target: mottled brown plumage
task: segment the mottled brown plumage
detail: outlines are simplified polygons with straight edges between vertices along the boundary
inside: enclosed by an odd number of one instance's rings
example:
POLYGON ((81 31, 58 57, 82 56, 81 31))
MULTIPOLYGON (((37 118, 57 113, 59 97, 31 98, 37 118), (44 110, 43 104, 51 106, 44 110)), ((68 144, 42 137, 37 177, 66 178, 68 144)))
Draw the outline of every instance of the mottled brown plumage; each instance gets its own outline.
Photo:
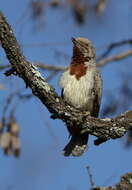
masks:
MULTIPOLYGON (((89 112, 91 116, 98 117, 102 92, 102 81, 99 73, 96 68, 96 61, 95 52, 90 40, 89 40, 85 38, 80 38, 80 37, 76 39, 72 38, 72 41, 74 45, 73 48, 73 54, 71 63, 67 71, 65 71, 62 75, 60 79, 60 84, 63 90, 63 97, 67 103, 68 103, 81 111, 87 111, 89 112)), ((69 131, 72 136, 70 141, 66 147, 64 149, 64 155, 67 156, 71 155, 74 156, 79 156, 83 154, 86 150, 87 148, 88 134, 80 134, 80 129, 74 125, 72 127, 68 128, 69 131)))

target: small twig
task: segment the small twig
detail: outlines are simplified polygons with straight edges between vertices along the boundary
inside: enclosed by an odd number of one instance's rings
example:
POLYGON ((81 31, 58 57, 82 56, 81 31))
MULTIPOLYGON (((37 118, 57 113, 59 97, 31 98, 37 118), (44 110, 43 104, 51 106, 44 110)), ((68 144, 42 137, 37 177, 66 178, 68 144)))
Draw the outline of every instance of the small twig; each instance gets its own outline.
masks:
MULTIPOLYGON (((132 56, 132 50, 127 50, 129 51, 123 52, 122 53, 112 56, 110 56, 101 60, 97 62, 97 66, 100 67, 101 67, 111 62, 118 61, 119 61, 128 57, 132 56)), ((47 70, 50 71, 60 72, 65 70, 69 67, 63 66, 58 66, 50 65, 42 63, 38 62, 40 63, 35 63, 34 65, 41 69, 47 70)), ((9 65, 2 65, 1 67, 0 65, 0 70, 2 70, 9 67, 9 65)), ((11 69, 11 73, 12 75, 12 71, 11 69)))
POLYGON ((16 69, 12 68, 8 70, 4 73, 6 76, 9 76, 13 74, 15 74, 15 70, 16 69))
POLYGON ((46 79, 47 83, 49 81, 54 77, 55 77, 55 75, 59 72, 57 71, 52 71, 48 77, 46 79))
POLYGON ((100 67, 105 66, 103 65, 110 63, 108 62, 119 61, 127 57, 132 56, 132 50, 128 50, 128 51, 120 53, 120 54, 114 56, 110 56, 101 60, 97 63, 98 67, 100 67))
POLYGON ((3 70, 8 68, 9 67, 10 67, 9 63, 8 65, 0 65, 0 70, 3 70))
POLYGON ((40 43, 35 43, 25 44, 21 44, 22 47, 27 48, 34 48, 38 47, 51 46, 51 47, 58 46, 65 46, 69 43, 65 42, 50 42, 52 43, 48 42, 42 42, 40 43))
MULTIPOLYGON (((17 96, 19 99, 20 100, 28 99, 34 96, 31 94, 26 95, 22 95, 21 96, 20 91, 17 91, 11 94, 6 98, 6 102, 3 108, 2 118, 2 122, 3 126, 7 123, 4 122, 8 119, 6 119, 6 114, 9 108, 9 107, 11 104, 13 100, 13 98, 17 96)), ((18 103, 20 102, 17 102, 14 106, 10 112, 10 115, 14 115, 14 113, 16 110, 18 106, 18 103)))
POLYGON ((86 166, 86 168, 88 172, 89 180, 92 188, 95 188, 96 186, 94 182, 93 177, 90 166, 86 166))
POLYGON ((29 94, 25 95, 18 94, 18 98, 22 100, 27 100, 33 97, 33 94, 29 94))
POLYGON ((36 65, 35 66, 39 67, 41 69, 52 71, 58 71, 56 72, 62 71, 67 69, 67 67, 65 66, 58 66, 50 65, 39 62, 34 64, 36 65))
POLYGON ((7 97, 6 102, 6 103, 3 109, 2 120, 2 125, 5 126, 6 118, 6 113, 11 103, 13 98, 14 98, 14 94, 11 94, 7 97))
POLYGON ((100 60, 107 56, 114 48, 124 45, 128 44, 132 45, 132 39, 126 39, 128 40, 124 40, 117 42, 112 43, 108 45, 106 51, 97 59, 100 60))

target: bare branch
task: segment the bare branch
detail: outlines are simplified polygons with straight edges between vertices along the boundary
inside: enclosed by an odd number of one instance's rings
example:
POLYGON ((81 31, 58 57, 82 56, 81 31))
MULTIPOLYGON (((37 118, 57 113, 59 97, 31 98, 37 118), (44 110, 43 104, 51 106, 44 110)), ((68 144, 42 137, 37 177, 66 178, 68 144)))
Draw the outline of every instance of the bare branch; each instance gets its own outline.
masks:
MULTIPOLYGON (((119 61, 128 57, 132 56, 132 50, 128 50, 128 51, 120 53, 120 54, 112 56, 110 56, 101 60, 97 62, 97 66, 100 67, 102 67, 107 64, 111 62, 118 61, 119 61)), ((65 66, 56 66, 47 64, 40 62, 33 64, 41 69, 52 71, 60 72, 65 70, 68 68, 65 66)), ((10 65, 1 65, 0 68, 0 70, 2 70, 6 68, 10 67, 10 65)))
POLYGON ((89 180, 92 188, 96 187, 95 183, 94 182, 93 177, 90 166, 86 166, 87 172, 88 170, 89 180))
MULTIPOLYGON (((101 60, 97 62, 97 66, 100 67, 101 67, 109 63, 110 62, 119 61, 126 58, 130 56, 132 56, 132 50, 127 50, 129 51, 123 52, 122 53, 112 56, 110 56, 101 60)), ((67 69, 67 67, 63 66, 57 66, 44 64, 40 62, 38 63, 35 64, 35 65, 40 68, 42 69, 54 71, 59 71, 57 72, 62 71, 63 71, 67 69)))
POLYGON ((67 69, 67 67, 65 66, 57 66, 45 64, 39 62, 34 65, 42 69, 53 71, 63 71, 67 69))
POLYGON ((110 56, 101 60, 98 62, 98 66, 100 67, 105 66, 103 65, 110 63, 108 62, 119 61, 126 58, 130 56, 132 56, 132 50, 128 50, 128 51, 120 53, 120 54, 114 56, 110 56))
POLYGON ((128 44, 132 45, 132 39, 126 39, 128 40, 123 40, 116 42, 114 42, 108 45, 106 51, 97 59, 100 60, 107 56, 114 48, 119 47, 123 45, 127 45, 128 44))
MULTIPOLYGON (((132 129, 132 111, 126 112, 121 115, 111 119, 104 119, 94 118, 90 116, 86 113, 83 113, 64 102, 62 98, 58 96, 53 87, 51 87, 41 75, 35 66, 28 61, 26 59, 22 54, 20 48, 14 35, 11 29, 2 13, 0 13, 0 37, 2 46, 6 53, 8 59, 12 67, 15 71, 18 76, 23 79, 26 85, 31 88, 33 94, 39 98, 40 100, 47 108, 52 115, 51 117, 54 119, 61 119, 66 125, 72 129, 71 131, 80 130, 80 133, 88 133, 99 138, 95 142, 96 146, 97 145, 110 139, 110 138, 115 139, 121 137, 130 129, 132 129), (77 127, 73 127, 75 122, 77 127)), ((115 59, 120 59, 119 57, 115 59)))
POLYGON ((9 65, 0 65, 0 70, 6 69, 7 68, 11 66, 9 65))

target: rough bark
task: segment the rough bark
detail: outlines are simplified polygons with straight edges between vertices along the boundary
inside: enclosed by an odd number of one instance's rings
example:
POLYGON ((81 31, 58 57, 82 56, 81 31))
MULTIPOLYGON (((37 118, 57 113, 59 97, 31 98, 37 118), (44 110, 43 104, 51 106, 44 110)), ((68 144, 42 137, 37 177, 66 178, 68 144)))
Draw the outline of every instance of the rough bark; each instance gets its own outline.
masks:
POLYGON ((126 174, 123 176, 122 176, 120 181, 117 185, 108 187, 95 187, 90 190, 132 190, 132 173, 128 173, 126 174))
POLYGON ((132 111, 125 112, 123 114, 111 119, 111 118, 102 119, 90 117, 87 113, 83 113, 76 109, 70 106, 62 100, 62 98, 57 95, 54 88, 50 86, 42 76, 35 66, 28 61, 26 59, 23 55, 16 39, 11 28, 7 22, 5 18, 0 11, 0 38, 1 44, 5 51, 7 57, 12 67, 13 68, 6 72, 6 75, 16 74, 19 77, 23 79, 27 87, 31 88, 33 94, 38 97, 41 102, 45 105, 51 114, 52 119, 61 119, 68 127, 72 127, 75 123, 77 128, 79 128, 81 133, 86 132, 99 138, 95 142, 96 146, 97 145, 112 138, 115 139, 121 137, 130 129, 132 129, 132 111))

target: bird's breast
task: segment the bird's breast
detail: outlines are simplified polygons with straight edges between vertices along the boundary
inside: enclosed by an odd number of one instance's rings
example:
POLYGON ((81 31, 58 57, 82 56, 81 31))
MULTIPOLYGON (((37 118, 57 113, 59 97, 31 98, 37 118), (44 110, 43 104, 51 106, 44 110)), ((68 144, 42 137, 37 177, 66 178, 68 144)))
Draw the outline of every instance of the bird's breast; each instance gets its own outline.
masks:
POLYGON ((64 85, 63 86, 63 94, 64 98, 68 103, 77 108, 81 110, 91 111, 93 104, 93 97, 94 79, 94 74, 91 70, 91 72, 87 72, 86 70, 86 74, 81 76, 79 79, 78 81, 77 76, 80 76, 80 75, 79 71, 73 70, 74 71, 74 75, 70 73, 72 72, 70 70, 65 73, 65 77, 63 74, 62 79, 65 79, 66 76, 66 81, 64 85))

